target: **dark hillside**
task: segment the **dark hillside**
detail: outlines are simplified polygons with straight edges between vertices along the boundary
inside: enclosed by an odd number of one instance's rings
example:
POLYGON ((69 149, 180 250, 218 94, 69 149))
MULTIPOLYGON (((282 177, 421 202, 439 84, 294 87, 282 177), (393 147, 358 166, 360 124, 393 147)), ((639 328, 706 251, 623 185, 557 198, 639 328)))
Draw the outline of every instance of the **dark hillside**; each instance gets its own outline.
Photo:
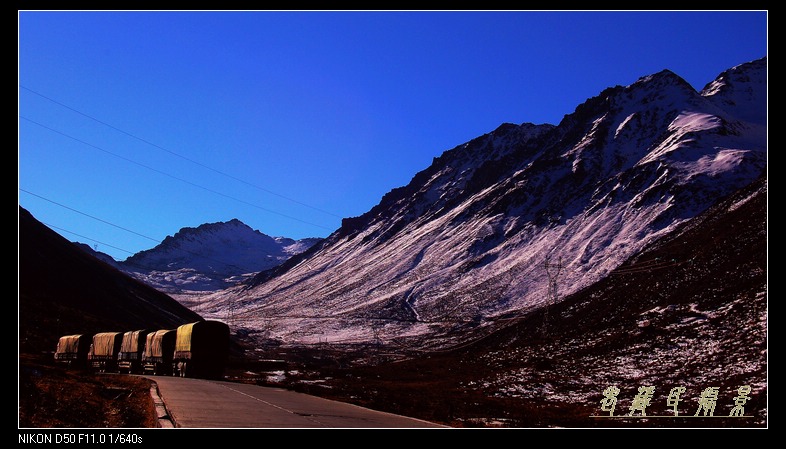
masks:
POLYGON ((158 329, 173 328, 185 323, 200 320, 200 316, 183 306, 172 298, 130 277, 87 253, 47 227, 19 206, 19 293, 19 352, 37 353, 54 351, 58 338, 62 335, 111 331, 122 331, 147 328, 158 329))

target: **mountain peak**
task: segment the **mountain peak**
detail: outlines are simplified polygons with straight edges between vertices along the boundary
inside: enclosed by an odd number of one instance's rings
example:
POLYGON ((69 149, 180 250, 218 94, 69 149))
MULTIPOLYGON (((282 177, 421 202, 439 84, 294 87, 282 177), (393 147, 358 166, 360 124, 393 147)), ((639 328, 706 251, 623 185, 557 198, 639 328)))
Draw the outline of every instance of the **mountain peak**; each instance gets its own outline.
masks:
POLYGON ((183 227, 174 235, 185 234, 196 232, 214 232, 217 230, 228 228, 241 228, 249 230, 253 232, 260 232, 254 230, 243 222, 236 218, 231 219, 231 220, 224 222, 203 223, 195 228, 191 227, 183 227))
POLYGON ((767 120, 767 57, 759 59, 733 67, 719 74, 717 78, 705 86, 700 93, 704 97, 734 115, 737 119, 764 126, 767 120), (750 105, 761 105, 761 107, 751 107, 750 105))
POLYGON ((633 89, 642 88, 661 92, 670 86, 672 86, 687 90, 692 93, 696 93, 696 89, 688 83, 685 79, 668 69, 664 69, 656 73, 649 75, 640 78, 628 88, 633 89))
POLYGON ((767 80, 762 76, 756 77, 756 73, 766 72, 767 68, 767 58, 764 57, 759 59, 738 65, 724 71, 714 80, 706 84, 701 92, 703 96, 709 97, 724 92, 725 90, 732 89, 734 84, 750 82, 754 78, 761 80, 767 80))
POLYGON ((250 227, 238 219, 234 218, 225 222, 206 223, 195 227, 184 227, 172 236, 168 236, 158 245, 151 249, 138 252, 119 264, 120 268, 141 280, 171 294, 187 291, 211 291, 234 284, 253 273, 270 269, 284 262, 293 255, 304 251, 321 239, 309 239, 295 240, 283 237, 272 237, 250 227))

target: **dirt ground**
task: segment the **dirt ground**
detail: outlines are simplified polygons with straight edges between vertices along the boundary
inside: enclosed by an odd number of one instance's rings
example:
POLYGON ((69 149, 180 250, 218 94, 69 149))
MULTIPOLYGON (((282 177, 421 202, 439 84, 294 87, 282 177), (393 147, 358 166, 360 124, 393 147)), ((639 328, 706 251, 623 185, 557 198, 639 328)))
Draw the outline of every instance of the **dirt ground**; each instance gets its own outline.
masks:
POLYGON ((123 375, 92 373, 80 370, 67 370, 39 357, 27 355, 20 355, 19 368, 19 428, 152 428, 158 425, 155 408, 150 392, 151 381, 142 378, 123 375))

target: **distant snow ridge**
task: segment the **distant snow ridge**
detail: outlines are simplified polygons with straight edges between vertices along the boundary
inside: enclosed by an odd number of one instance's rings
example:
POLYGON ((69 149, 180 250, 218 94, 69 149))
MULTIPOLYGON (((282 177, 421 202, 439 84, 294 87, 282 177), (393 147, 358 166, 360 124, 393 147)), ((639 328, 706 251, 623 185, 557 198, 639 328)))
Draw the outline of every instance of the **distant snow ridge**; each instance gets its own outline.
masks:
POLYGON ((122 270, 162 291, 175 295, 210 292, 229 287, 259 272, 279 265, 294 255, 301 253, 320 240, 316 238, 297 240, 281 237, 271 237, 251 228, 236 218, 227 222, 209 223, 193 228, 189 227, 183 228, 173 236, 166 237, 161 244, 149 250, 142 251, 117 264, 122 270))
POLYGON ((545 262, 561 266, 556 282, 560 298, 594 283, 651 242, 761 175, 767 164, 766 113, 766 58, 729 69, 699 92, 670 70, 643 77, 629 86, 611 87, 580 105, 557 125, 503 124, 494 131, 443 153, 408 183, 385 194, 379 204, 361 216, 344 219, 340 228, 314 247, 271 270, 258 274, 253 282, 206 296, 206 313, 225 317, 229 308, 242 326, 263 330, 267 337, 290 343, 390 341, 419 336, 423 345, 460 340, 467 327, 483 326, 503 316, 525 312, 547 305, 549 278, 545 262))

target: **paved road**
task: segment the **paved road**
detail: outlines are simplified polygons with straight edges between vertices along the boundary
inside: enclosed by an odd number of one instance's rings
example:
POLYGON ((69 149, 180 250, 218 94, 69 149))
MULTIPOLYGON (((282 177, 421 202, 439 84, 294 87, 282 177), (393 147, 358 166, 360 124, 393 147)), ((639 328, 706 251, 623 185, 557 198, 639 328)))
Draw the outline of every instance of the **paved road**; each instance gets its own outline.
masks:
POLYGON ((163 427, 206 428, 412 428, 445 427, 436 424, 412 418, 376 411, 353 405, 281 389, 221 381, 161 376, 147 377, 157 383, 157 389, 151 390, 159 412, 159 419, 163 427))

